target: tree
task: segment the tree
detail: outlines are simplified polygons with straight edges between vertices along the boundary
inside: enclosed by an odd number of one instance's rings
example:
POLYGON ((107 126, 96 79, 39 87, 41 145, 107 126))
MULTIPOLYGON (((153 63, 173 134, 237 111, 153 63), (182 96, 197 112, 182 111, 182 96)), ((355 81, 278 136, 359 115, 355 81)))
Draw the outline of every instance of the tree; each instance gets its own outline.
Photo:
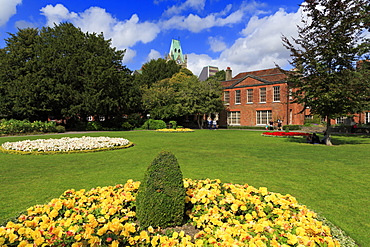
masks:
POLYGON ((362 35, 364 28, 364 9, 368 4, 369 0, 309 0, 302 4, 303 10, 307 15, 307 19, 302 18, 303 27, 298 27, 298 37, 291 40, 284 36, 282 40, 285 47, 290 50, 292 59, 291 63, 296 69, 287 73, 289 83, 293 89, 292 94, 294 102, 310 108, 313 114, 317 114, 326 119, 327 123, 326 134, 326 144, 331 146, 330 135, 330 120, 335 117, 342 116, 347 114, 360 112, 368 105, 369 93, 369 81, 364 79, 356 69, 356 62, 361 54, 365 40, 362 35))
POLYGON ((144 90, 143 97, 143 105, 149 110, 151 115, 155 118, 165 119, 173 117, 178 117, 188 115, 195 115, 197 118, 198 127, 202 128, 202 122, 201 120, 204 114, 217 112, 223 109, 222 96, 222 88, 220 82, 215 78, 200 82, 198 78, 187 69, 181 69, 179 73, 175 74, 169 79, 165 79, 154 84, 151 87, 144 90))
POLYGON ((2 109, 1 113, 14 118, 20 119, 45 120, 50 116, 57 118, 68 118, 79 115, 83 120, 87 116, 116 116, 128 111, 128 108, 132 106, 133 97, 131 72, 121 64, 125 51, 117 51, 111 47, 111 40, 105 40, 102 34, 84 33, 78 28, 69 23, 62 23, 53 27, 47 27, 40 29, 21 29, 6 40, 6 46, 0 53, 0 62, 3 66, 0 70, 0 93, 7 98, 8 102, 2 109))
POLYGON ((138 191, 137 198, 137 217, 141 228, 145 229, 151 226, 155 228, 158 227, 164 228, 170 226, 178 226, 183 224, 185 212, 185 190, 182 173, 178 162, 175 156, 171 152, 165 151, 161 151, 148 167, 138 191))

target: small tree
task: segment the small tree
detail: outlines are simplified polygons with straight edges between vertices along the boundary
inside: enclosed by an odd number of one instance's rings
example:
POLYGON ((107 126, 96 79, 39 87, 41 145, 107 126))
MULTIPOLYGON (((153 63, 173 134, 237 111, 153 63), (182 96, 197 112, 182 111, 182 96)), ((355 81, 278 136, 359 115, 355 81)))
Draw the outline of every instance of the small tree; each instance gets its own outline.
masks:
POLYGON ((141 227, 146 228, 150 226, 155 227, 163 227, 181 225, 184 219, 185 203, 185 189, 183 183, 183 177, 176 157, 171 153, 163 150, 152 162, 149 166, 145 174, 144 179, 141 184, 137 196, 137 217, 141 227))

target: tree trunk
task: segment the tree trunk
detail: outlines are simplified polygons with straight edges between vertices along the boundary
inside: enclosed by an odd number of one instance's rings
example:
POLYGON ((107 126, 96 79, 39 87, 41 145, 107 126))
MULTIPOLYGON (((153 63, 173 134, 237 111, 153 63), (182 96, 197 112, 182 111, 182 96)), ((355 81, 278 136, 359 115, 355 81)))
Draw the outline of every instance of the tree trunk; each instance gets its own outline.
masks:
POLYGON ((330 129, 330 124, 331 126, 330 122, 331 120, 330 116, 326 116, 327 123, 326 130, 324 134, 324 141, 327 146, 332 146, 331 140, 330 129))
POLYGON ((196 114, 198 127, 200 129, 202 129, 203 122, 200 121, 201 117, 201 115, 200 114, 196 114))

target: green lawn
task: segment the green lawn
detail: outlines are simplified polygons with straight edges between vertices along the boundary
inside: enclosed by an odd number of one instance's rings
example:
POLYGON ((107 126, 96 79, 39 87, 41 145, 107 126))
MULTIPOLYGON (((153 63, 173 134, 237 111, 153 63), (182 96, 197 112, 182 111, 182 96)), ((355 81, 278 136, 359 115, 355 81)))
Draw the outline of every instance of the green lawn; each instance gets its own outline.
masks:
MULTIPOLYGON (((306 144, 305 139, 262 137, 260 131, 232 130, 197 130, 191 133, 159 133, 151 131, 108 132, 84 134, 94 136, 124 137, 135 143, 135 146, 127 149, 83 154, 25 156, 0 153, 0 222, 16 216, 32 205, 45 203, 68 189, 89 189, 95 187, 125 183, 128 179, 141 180, 146 168, 161 150, 173 151, 179 161, 184 177, 195 179, 218 178, 223 182, 247 184, 257 187, 264 186, 270 191, 293 195, 303 204, 324 216, 333 223, 341 228, 362 246, 370 246, 370 213, 368 201, 370 197, 370 162, 369 158, 370 144, 370 136, 333 137, 333 147, 306 144)), ((82 136, 83 134, 64 134, 62 135, 10 137, 1 137, 0 142, 45 138, 59 138, 63 136, 82 136)))

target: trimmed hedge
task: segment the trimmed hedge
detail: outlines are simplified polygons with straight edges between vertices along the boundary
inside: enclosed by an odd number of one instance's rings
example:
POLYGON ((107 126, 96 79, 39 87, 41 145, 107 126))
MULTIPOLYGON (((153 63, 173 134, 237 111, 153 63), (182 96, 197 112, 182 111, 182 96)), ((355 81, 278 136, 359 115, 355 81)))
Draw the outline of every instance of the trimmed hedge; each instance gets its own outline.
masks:
POLYGON ((164 228, 170 226, 177 226, 183 224, 185 212, 185 190, 182 173, 176 157, 171 153, 163 150, 152 162, 148 167, 138 191, 137 198, 137 207, 136 215, 142 229, 146 228, 150 226, 164 228))
POLYGON ((9 120, 3 119, 1 120, 0 121, 0 134, 11 135, 23 134, 32 133, 47 133, 56 132, 60 133, 65 132, 65 128, 63 127, 57 126, 55 122, 47 122, 37 121, 31 122, 28 120, 19 120, 11 119, 9 120))
POLYGON ((163 129, 167 127, 166 123, 162 120, 158 120, 151 119, 147 120, 142 126, 142 129, 151 129, 149 130, 163 129))

